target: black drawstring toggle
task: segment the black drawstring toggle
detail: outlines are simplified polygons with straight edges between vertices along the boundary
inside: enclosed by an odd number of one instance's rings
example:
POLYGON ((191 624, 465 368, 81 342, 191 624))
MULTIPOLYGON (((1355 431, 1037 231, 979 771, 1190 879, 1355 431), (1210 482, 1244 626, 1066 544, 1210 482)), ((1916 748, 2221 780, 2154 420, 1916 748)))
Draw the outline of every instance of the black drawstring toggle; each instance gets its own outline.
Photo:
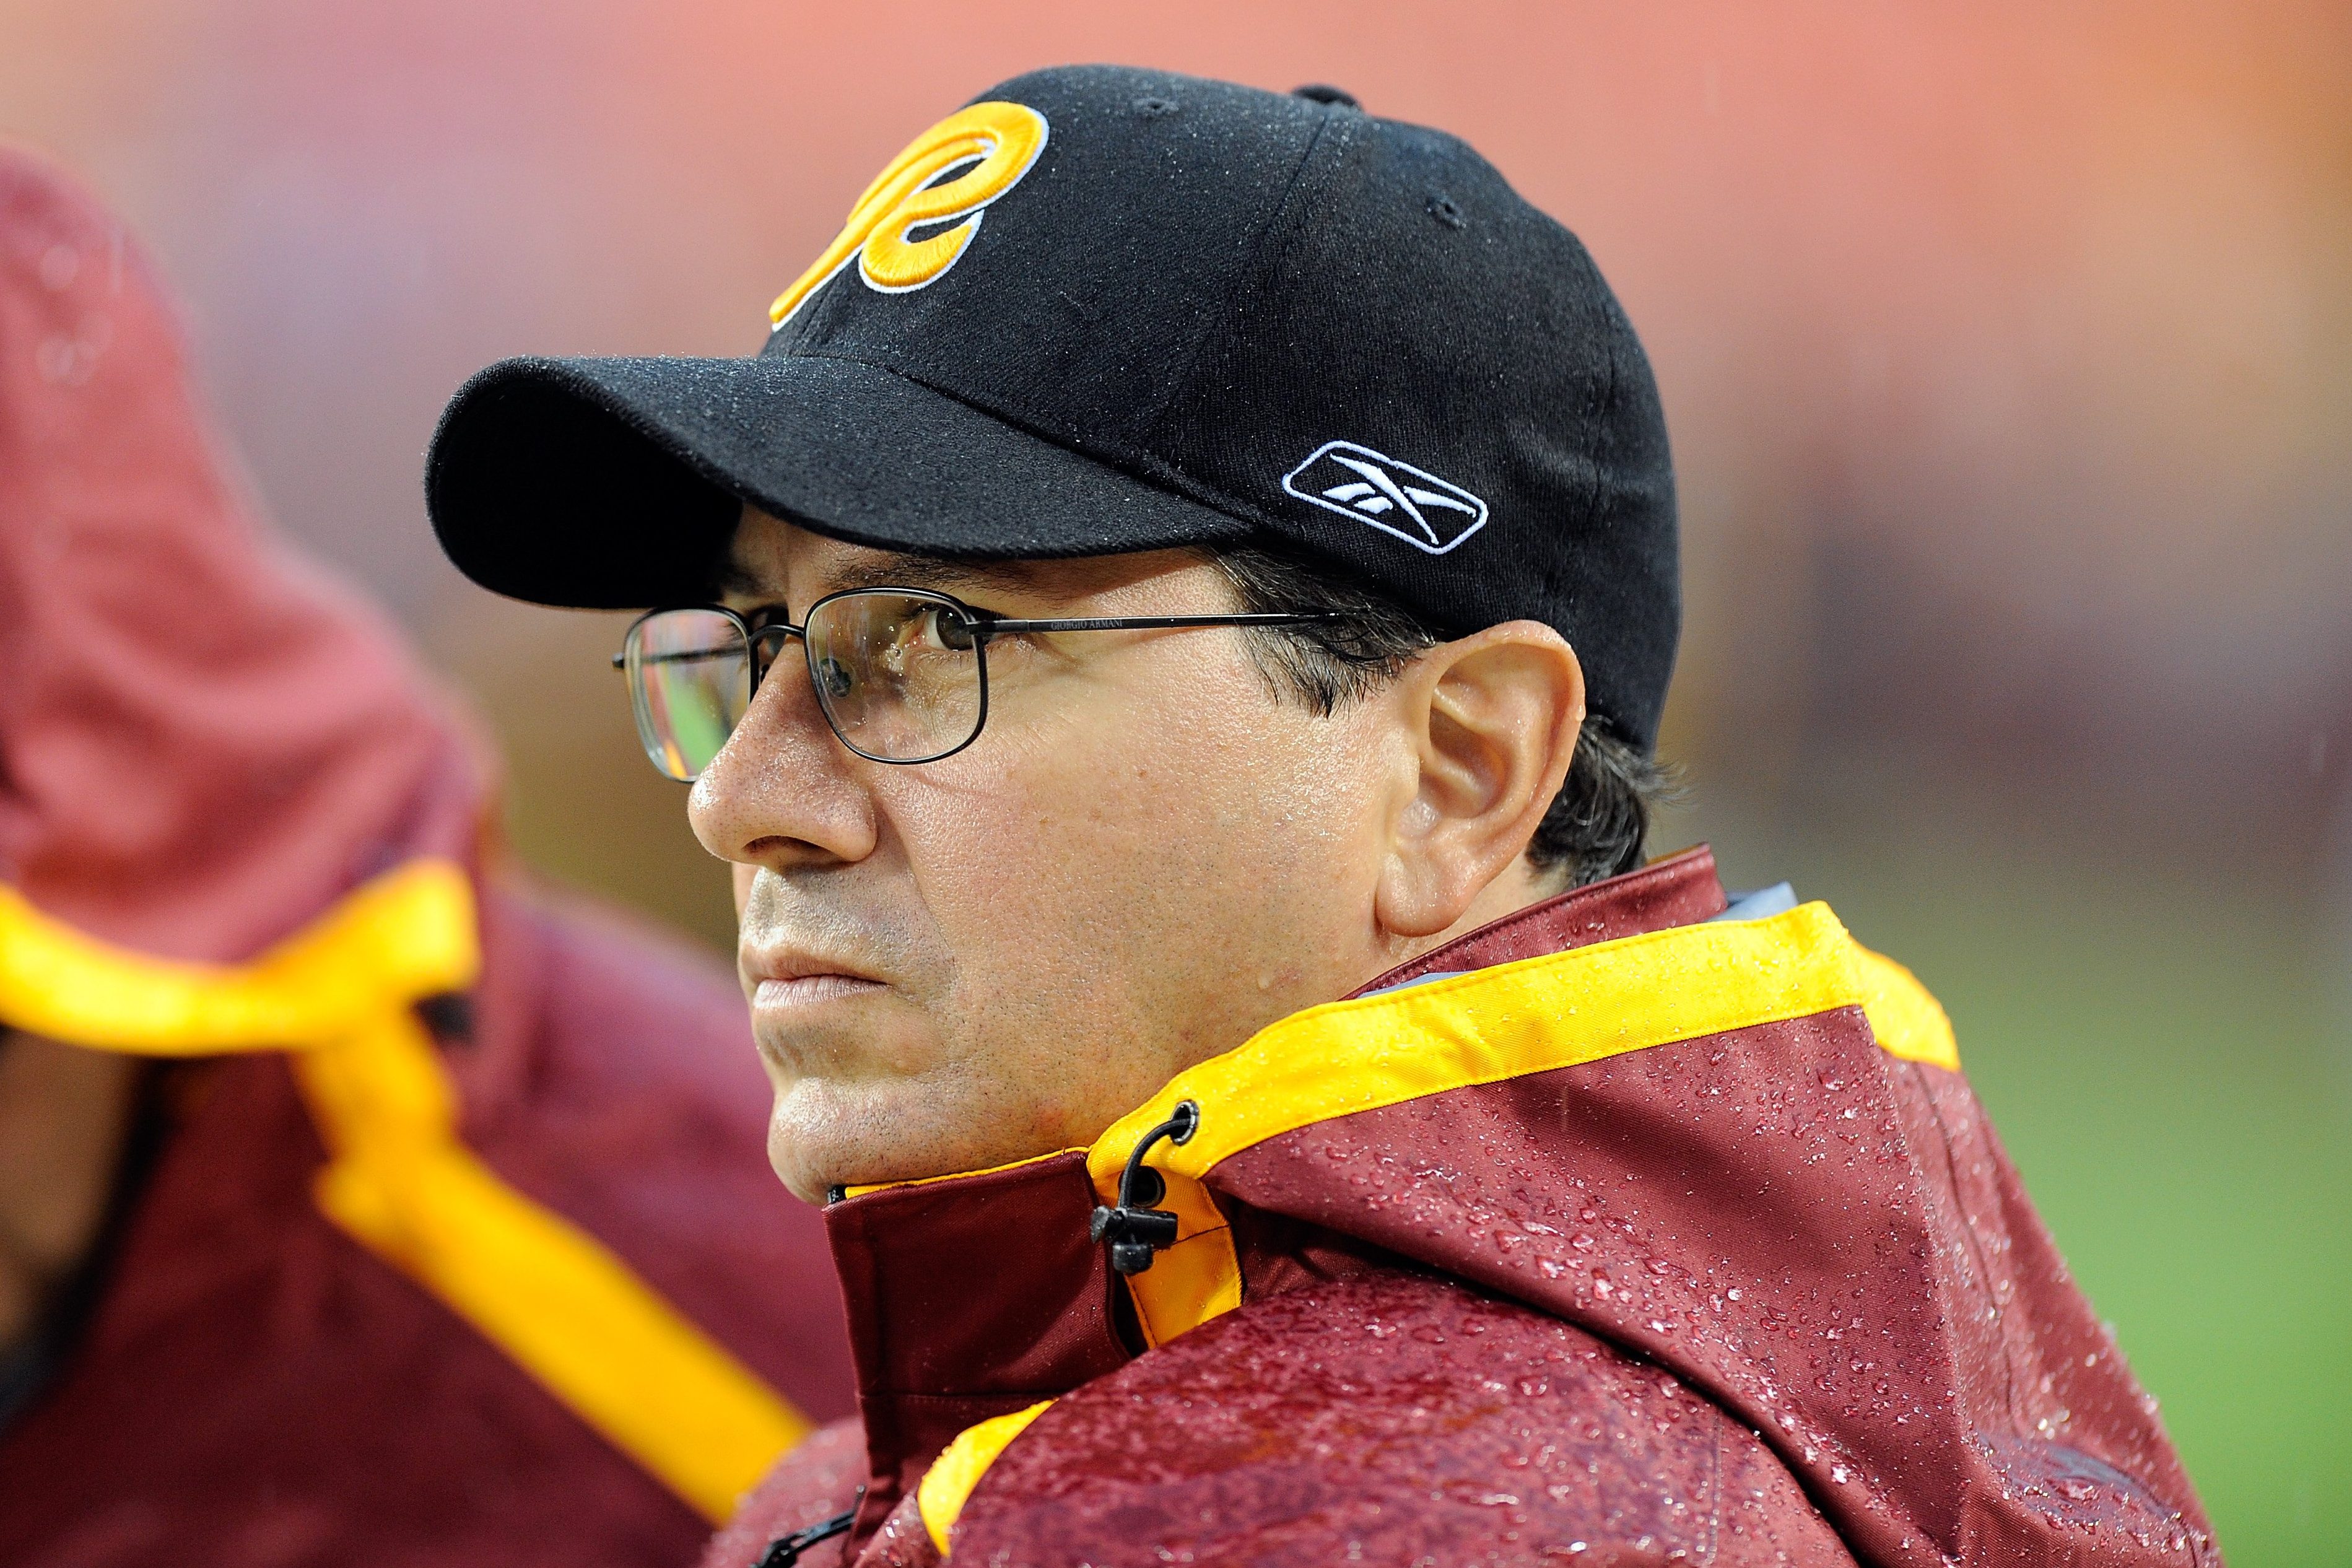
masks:
POLYGON ((772 1541, 753 1568, 792 1568, 810 1548, 849 1530, 856 1518, 856 1508, 853 1508, 801 1531, 772 1541))
POLYGON ((1167 1185, 1159 1172, 1143 1164, 1146 1154, 1163 1138, 1180 1145, 1188 1142, 1197 1128, 1200 1115, 1196 1102, 1180 1101, 1170 1120, 1150 1130, 1134 1147, 1119 1180, 1117 1207, 1096 1206, 1090 1223, 1090 1237, 1096 1243, 1108 1243, 1110 1267, 1124 1277, 1139 1274, 1151 1268, 1157 1250, 1171 1246, 1178 1240, 1179 1222, 1176 1215, 1151 1206, 1164 1196, 1167 1185))

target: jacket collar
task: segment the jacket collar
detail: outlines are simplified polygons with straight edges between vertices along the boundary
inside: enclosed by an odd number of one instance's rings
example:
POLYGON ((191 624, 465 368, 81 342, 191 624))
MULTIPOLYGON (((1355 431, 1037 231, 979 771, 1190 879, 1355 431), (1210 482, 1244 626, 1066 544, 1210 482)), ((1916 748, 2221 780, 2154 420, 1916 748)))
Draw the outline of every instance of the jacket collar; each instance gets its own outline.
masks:
MULTIPOLYGON (((877 1527, 945 1445, 966 1427, 1055 1396, 1116 1369, 1137 1352, 1240 1304, 1243 1285, 1227 1222, 1198 1182, 1180 1182, 1169 1199, 1183 1221, 1179 1241, 1122 1291, 1087 1227, 1097 1202, 1113 1201, 1118 1172, 1137 1139, 1129 1118, 1092 1151, 1072 1150, 984 1172, 861 1191, 828 1206, 825 1216, 851 1330, 871 1472, 858 1522, 861 1532, 877 1527)), ((1433 974, 1475 970, 1709 918, 1727 904, 1709 851, 1701 847, 1610 880, 1570 890, 1482 927, 1367 984, 1359 996, 1433 974)))
POLYGON ((1490 922, 1380 975, 1352 994, 1360 997, 1437 974, 1473 971, 1648 931, 1695 923, 1722 913, 1728 905, 1709 847, 1701 845, 1612 879, 1570 889, 1490 922))

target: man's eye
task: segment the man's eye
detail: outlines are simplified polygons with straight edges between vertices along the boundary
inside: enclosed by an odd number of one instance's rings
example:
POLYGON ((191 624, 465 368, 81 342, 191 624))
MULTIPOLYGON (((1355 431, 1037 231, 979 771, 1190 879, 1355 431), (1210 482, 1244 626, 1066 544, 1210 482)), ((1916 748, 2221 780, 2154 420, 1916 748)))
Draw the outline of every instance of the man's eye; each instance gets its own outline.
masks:
POLYGON ((924 607, 916 618, 912 629, 912 641, 921 647, 960 652, 971 650, 975 641, 970 625, 961 614, 943 605, 924 607))

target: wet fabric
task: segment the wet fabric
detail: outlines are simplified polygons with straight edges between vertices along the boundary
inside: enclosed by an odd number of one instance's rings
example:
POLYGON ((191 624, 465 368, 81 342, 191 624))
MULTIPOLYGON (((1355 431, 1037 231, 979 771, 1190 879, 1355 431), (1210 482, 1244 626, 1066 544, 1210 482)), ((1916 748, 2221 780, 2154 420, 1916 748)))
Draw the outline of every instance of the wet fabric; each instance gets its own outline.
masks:
MULTIPOLYGON (((633 927, 525 888, 495 843, 492 772, 459 718, 374 613, 260 531, 195 410, 178 332, 143 258, 109 214, 28 157, 0 151, 0 888, 22 926, 89 943, 132 974, 230 974, 412 868, 455 867, 479 968, 461 994, 428 999, 408 1026, 455 1100, 456 1132, 502 1203, 578 1236, 785 1403, 820 1420, 849 1408, 847 1358, 817 1219, 778 1190, 762 1159, 766 1100, 738 991, 720 965, 633 927)), ((320 1104, 297 1085, 299 1060, 269 1049, 149 1069, 147 1157, 126 1188, 88 1301, 53 1334, 47 1374, 0 1435, 0 1561, 16 1564, 645 1563, 677 1562, 708 1528, 687 1503, 390 1256, 327 1212, 320 1104)), ((11 970, 7 994, 45 1004, 37 974, 11 970)))
POLYGON ((804 1561, 1029 1563, 1687 1561, 1892 1565, 2218 1563, 2209 1527, 2148 1400, 2065 1272, 1952 1056, 1948 1023, 1907 974, 1855 945, 1823 905, 1737 921, 1701 850, 1525 910, 1371 983, 1362 1000, 1302 1013, 1258 1037, 1330 1046, 1327 1106, 1266 1119, 1316 1073, 1252 1046, 1189 1071, 1098 1145, 988 1174, 854 1195, 826 1214, 857 1334, 866 1466, 843 1461, 846 1429, 784 1463, 705 1558, 709 1568, 752 1563, 769 1531, 863 1500, 845 1553, 804 1561), (1187 1147, 1152 1159, 1167 1179, 1184 1237, 1131 1280, 1064 1240, 1120 1151, 1178 1095, 1197 1100, 1200 1128, 1187 1147), (1535 1065, 1385 1099, 1348 1076, 1390 1057, 1475 1062, 1498 1038, 1535 1065), (958 1267, 951 1294, 914 1265, 935 1237, 972 1262, 994 1235, 993 1268, 958 1267), (972 1433, 1047 1399, 1052 1403, 975 1466, 972 1433), (1236 1300, 1185 1278, 1221 1249, 1239 1271, 1236 1300), (1258 1124, 1229 1152, 1211 1152, 1222 1121, 1258 1124))

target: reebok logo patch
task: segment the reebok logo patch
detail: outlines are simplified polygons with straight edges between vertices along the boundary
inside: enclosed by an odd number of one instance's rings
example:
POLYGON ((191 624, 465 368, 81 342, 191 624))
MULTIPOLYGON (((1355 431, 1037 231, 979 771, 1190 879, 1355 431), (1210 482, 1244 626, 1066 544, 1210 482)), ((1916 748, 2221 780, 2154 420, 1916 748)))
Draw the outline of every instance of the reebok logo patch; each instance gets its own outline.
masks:
POLYGON ((1433 554, 1445 554, 1479 531, 1487 521, 1488 506, 1479 496, 1425 471, 1356 443, 1336 440, 1325 443, 1283 479, 1283 489, 1303 500, 1365 523, 1433 554))

